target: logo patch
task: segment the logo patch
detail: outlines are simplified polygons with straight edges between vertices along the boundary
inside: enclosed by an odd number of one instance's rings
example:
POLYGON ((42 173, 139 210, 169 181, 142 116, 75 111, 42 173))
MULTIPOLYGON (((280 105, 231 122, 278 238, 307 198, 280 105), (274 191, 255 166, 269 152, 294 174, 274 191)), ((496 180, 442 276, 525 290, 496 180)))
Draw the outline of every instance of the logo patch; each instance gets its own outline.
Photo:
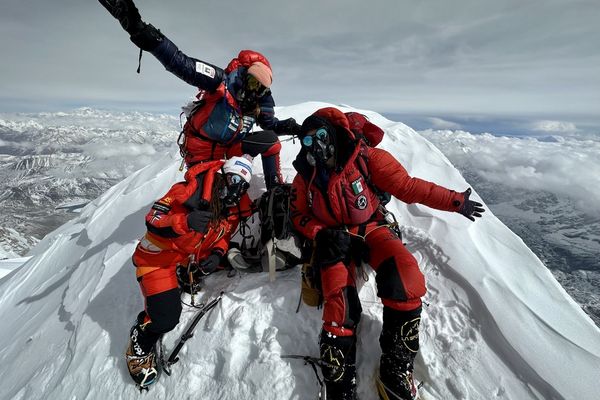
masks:
POLYGON ((362 182, 362 177, 352 182, 351 187, 352 185, 352 189, 355 195, 360 193, 364 190, 362 182))
POLYGON ((252 172, 252 168, 251 166, 240 161, 236 161, 234 165, 238 165, 247 170, 251 172, 250 173, 252 172))
POLYGON ((368 203, 368 201, 365 195, 362 195, 358 197, 355 204, 358 209, 363 210, 367 207, 368 203))
POLYGON ((196 72, 214 79, 216 73, 215 69, 211 66, 201 62, 197 61, 196 64, 196 72))
POLYGON ((401 328, 401 333, 402 341, 408 350, 414 353, 418 351, 419 324, 421 319, 422 318, 418 317, 414 319, 405 323, 401 328))

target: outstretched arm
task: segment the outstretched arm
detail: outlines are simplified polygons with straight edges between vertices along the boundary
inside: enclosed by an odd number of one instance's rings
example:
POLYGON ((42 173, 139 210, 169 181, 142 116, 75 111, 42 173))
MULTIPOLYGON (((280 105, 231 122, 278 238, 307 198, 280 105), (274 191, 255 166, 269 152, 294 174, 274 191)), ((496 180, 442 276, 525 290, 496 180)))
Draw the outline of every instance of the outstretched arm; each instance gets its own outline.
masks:
POLYGON ((153 25, 143 22, 137 8, 132 0, 98 0, 130 35, 130 40, 142 50, 148 51, 152 54, 164 65, 167 70, 187 83, 204 90, 213 91, 220 85, 224 78, 224 71, 219 67, 188 56, 179 50, 175 44, 167 38, 157 29, 153 25))
POLYGON ((257 121, 261 128, 267 130, 272 130, 279 135, 297 135, 302 127, 295 121, 294 117, 283 120, 279 120, 275 117, 275 113, 274 109, 275 105, 274 100, 270 92, 259 100, 259 113, 257 121))
POLYGON ((369 148, 369 159, 368 168, 371 172, 371 180, 376 187, 407 203, 420 203, 436 209, 458 212, 473 221, 475 217, 480 217, 484 210, 481 203, 468 199, 471 193, 470 189, 462 193, 457 192, 418 178, 411 177, 405 169, 391 154, 384 150, 375 148, 369 148))

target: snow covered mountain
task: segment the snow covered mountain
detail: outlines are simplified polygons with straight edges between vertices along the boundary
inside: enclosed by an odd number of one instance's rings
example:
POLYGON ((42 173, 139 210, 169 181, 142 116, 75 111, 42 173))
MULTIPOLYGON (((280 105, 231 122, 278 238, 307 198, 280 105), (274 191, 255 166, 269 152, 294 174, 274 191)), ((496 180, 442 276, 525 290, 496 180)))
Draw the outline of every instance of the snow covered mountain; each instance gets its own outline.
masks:
POLYGON ((477 190, 497 216, 514 232, 519 235, 552 272, 562 285, 600 327, 600 204, 593 200, 600 198, 600 136, 571 134, 566 136, 519 137, 494 136, 490 134, 475 135, 464 131, 429 131, 419 132, 441 150, 477 190))
POLYGON ((66 113, 20 114, 0 117, 0 179, 2 186, 0 193, 0 217, 3 222, 0 228, 0 251, 12 255, 23 255, 44 236, 73 217, 72 213, 138 169, 149 163, 155 155, 174 145, 178 134, 173 128, 178 125, 174 117, 137 113, 116 113, 82 108, 66 113))
MULTIPOLYGON (((596 399, 600 372, 600 331, 528 247, 490 212, 474 224, 461 216, 394 201, 389 205, 404 226, 404 240, 416 256, 429 282, 421 334, 421 352, 416 364, 416 374, 423 382, 424 399, 596 399)), ((139 395, 128 377, 123 358, 129 327, 143 306, 130 258, 137 240, 144 232, 143 217, 152 202, 181 177, 177 152, 170 151, 112 188, 84 208, 78 216, 43 239, 32 251, 32 258, 0 280, 0 335, 0 399, 66 399, 129 398, 139 395)), ((300 288, 300 272, 295 269, 280 273, 273 284, 265 274, 247 274, 230 278, 217 273, 208 279, 202 300, 207 300, 223 289, 226 293, 222 303, 200 323, 193 338, 188 341, 171 377, 163 376, 145 398, 168 399, 194 398, 217 399, 315 399, 318 388, 312 370, 301 362, 279 357, 286 354, 318 355, 317 338, 320 327, 320 311, 304 306, 295 314, 300 288)), ((411 174, 461 191, 470 186, 437 148, 407 126, 390 121, 373 112, 363 112, 387 132, 382 147, 393 153, 407 168, 411 174)), ((379 355, 378 335, 381 328, 381 306, 377 299, 372 273, 359 291, 364 310, 358 338, 359 397, 364 400, 376 399, 373 381, 379 355)), ((301 120, 325 103, 309 103, 278 109, 278 115, 301 120)), ((288 181, 295 175, 290 166, 300 144, 288 142, 283 146, 282 164, 288 181)), ((185 307, 179 327, 164 338, 167 348, 173 345, 194 313, 185 307)))

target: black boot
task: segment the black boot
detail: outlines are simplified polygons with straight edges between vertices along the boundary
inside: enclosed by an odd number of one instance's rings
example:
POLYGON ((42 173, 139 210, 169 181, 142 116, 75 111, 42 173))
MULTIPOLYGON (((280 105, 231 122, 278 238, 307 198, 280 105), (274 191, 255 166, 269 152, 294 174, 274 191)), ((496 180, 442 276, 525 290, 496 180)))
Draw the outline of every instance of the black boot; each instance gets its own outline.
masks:
POLYGON ((327 396, 325 400, 356 400, 356 368, 355 364, 356 354, 356 340, 355 336, 336 336, 323 330, 321 333, 320 344, 320 351, 321 359, 329 365, 322 368, 323 375, 327 392, 327 396))
POLYGON ((417 390, 413 378, 413 363, 419 349, 419 328, 421 309, 409 311, 399 311, 388 307, 384 307, 382 332, 380 338, 382 353, 380 361, 380 374, 378 382, 378 388, 380 399, 385 400, 415 400, 417 390))
POLYGON ((141 388, 145 388, 155 382, 158 377, 158 371, 156 361, 156 355, 155 346, 156 342, 160 336, 147 331, 148 322, 144 324, 145 312, 141 312, 138 316, 136 323, 130 330, 130 338, 128 347, 125 355, 129 373, 136 384, 141 388))

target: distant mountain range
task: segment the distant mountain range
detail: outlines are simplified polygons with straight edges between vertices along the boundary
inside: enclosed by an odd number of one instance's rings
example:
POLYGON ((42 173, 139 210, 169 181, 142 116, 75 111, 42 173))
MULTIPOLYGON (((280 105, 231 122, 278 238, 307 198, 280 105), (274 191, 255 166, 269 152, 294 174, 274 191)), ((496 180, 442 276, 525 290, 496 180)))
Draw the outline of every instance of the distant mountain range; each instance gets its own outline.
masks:
POLYGON ((17 114, 0 116, 0 215, 2 222, 0 229, 0 254, 9 257, 25 254, 41 238, 73 217, 72 213, 136 170, 149 163, 155 155, 171 148, 176 151, 175 143, 178 135, 176 119, 168 116, 136 113, 113 113, 83 108, 66 113, 17 114))

